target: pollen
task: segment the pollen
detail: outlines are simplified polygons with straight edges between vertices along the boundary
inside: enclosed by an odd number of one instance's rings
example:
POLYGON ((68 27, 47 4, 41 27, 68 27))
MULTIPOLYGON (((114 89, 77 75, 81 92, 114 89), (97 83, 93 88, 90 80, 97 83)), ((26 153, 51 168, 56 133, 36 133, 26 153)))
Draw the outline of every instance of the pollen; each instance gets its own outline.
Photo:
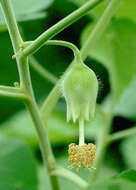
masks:
POLYGON ((91 168, 94 160, 95 158, 96 148, 94 144, 90 143, 89 144, 77 145, 73 143, 69 145, 68 154, 69 152, 69 161, 72 165, 73 167, 78 168, 91 168))

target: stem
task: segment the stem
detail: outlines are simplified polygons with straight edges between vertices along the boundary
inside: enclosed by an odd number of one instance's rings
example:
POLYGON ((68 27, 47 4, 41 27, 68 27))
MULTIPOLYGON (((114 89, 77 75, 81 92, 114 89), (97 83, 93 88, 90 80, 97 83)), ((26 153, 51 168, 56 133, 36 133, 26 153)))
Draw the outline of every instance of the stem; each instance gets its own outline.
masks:
POLYGON ((40 76, 54 84, 56 84, 57 80, 58 81, 57 77, 56 77, 47 70, 41 65, 40 65, 36 59, 32 56, 29 58, 30 66, 32 66, 33 69, 38 72, 40 76))
POLYGON ((57 167, 56 170, 55 169, 52 173, 52 175, 59 176, 68 180, 74 183, 80 187, 81 188, 86 188, 88 184, 87 182, 80 177, 74 173, 66 169, 61 167, 57 167))
MULTIPOLYGON (((40 147, 42 154, 43 160, 45 165, 47 165, 48 172, 53 190, 59 190, 58 180, 56 176, 51 176, 51 172, 55 169, 56 165, 56 163, 54 157, 52 153, 51 147, 46 129, 40 115, 40 112, 36 103, 33 92, 30 76, 29 70, 28 61, 27 57, 21 57, 17 56, 18 67, 20 79, 20 83, 21 89, 25 94, 27 96, 30 98, 29 101, 24 101, 32 118, 34 124, 38 135, 40 147)), ((0 0, 4 14, 7 24, 12 42, 14 49, 14 53, 17 54, 17 52, 22 44, 22 41, 19 32, 16 22, 13 10, 9 0, 0 0)))
POLYGON ((19 50, 20 46, 22 43, 23 42, 20 34, 18 28, 15 17, 12 6, 11 5, 11 0, 0 0, 1 5, 2 7, 3 13, 5 17, 6 22, 10 36, 13 46, 14 50, 14 52, 17 52, 19 50))
POLYGON ((57 177, 51 176, 51 172, 56 168, 56 164, 52 151, 46 128, 48 127, 45 127, 41 117, 40 112, 35 100, 32 88, 30 76, 28 63, 27 58, 22 58, 18 61, 20 61, 20 73, 23 77, 23 88, 26 94, 30 97, 30 101, 25 103, 31 116, 37 132, 39 140, 40 147, 43 159, 45 165, 47 165, 48 172, 52 187, 53 190, 59 190, 59 187, 57 177))
POLYGON ((108 144, 121 139, 125 137, 132 136, 132 135, 136 135, 136 127, 135 127, 128 129, 118 132, 115 133, 110 135, 109 136, 107 140, 108 142, 107 141, 108 144))
POLYGON ((84 145, 84 119, 80 118, 79 121, 79 146, 84 145))
POLYGON ((42 34, 29 46, 25 49, 24 50, 22 56, 27 56, 34 53, 36 51, 41 47, 43 46, 45 42, 53 37, 60 32, 73 23, 78 20, 83 16, 90 10, 92 9, 101 2, 104 0, 90 0, 81 7, 63 19, 47 30, 42 34))
POLYGON ((73 44, 69 42, 58 40, 49 40, 44 44, 49 45, 57 45, 67 47, 71 49, 74 53, 75 57, 77 63, 82 63, 82 60, 80 52, 78 48, 73 44))
POLYGON ((20 99, 28 101, 29 99, 29 97, 24 94, 20 92, 17 93, 13 92, 6 91, 2 90, 0 90, 0 97, 6 97, 11 98, 20 99))
POLYGON ((15 93, 21 92, 20 88, 13 87, 9 86, 0 85, 0 90, 2 90, 10 92, 17 92, 15 93))

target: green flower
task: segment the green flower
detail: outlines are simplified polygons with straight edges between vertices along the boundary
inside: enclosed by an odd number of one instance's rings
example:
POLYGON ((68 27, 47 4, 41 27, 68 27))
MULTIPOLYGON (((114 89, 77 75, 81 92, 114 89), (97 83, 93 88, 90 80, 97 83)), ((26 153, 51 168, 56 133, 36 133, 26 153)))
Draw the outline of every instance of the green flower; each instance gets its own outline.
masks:
POLYGON ((74 65, 69 72, 65 75, 62 85, 63 94, 65 98, 67 106, 67 121, 71 120, 71 119, 75 122, 80 119, 87 120, 89 120, 93 118, 94 117, 96 101, 98 89, 98 81, 94 72, 88 67, 83 63, 78 64, 78 63, 74 65))

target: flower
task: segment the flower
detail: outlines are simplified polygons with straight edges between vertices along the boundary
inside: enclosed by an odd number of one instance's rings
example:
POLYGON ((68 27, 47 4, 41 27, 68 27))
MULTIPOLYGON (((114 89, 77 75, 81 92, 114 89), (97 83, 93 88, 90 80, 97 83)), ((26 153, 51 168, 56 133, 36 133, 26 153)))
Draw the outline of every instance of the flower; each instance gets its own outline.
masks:
POLYGON ((76 121, 76 120, 81 118, 84 120, 89 120, 93 118, 94 116, 96 101, 98 89, 98 81, 94 72, 88 67, 83 63, 78 64, 77 62, 69 71, 64 77, 63 84, 62 82, 62 87, 63 95, 66 101, 67 107, 67 121, 71 120, 72 119, 75 123, 76 121))

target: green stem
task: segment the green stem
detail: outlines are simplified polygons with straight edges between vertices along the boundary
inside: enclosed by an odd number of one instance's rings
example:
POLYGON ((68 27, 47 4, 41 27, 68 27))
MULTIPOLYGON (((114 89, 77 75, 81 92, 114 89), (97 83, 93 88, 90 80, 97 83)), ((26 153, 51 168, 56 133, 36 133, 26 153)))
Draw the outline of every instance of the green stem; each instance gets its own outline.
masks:
POLYGON ((13 92, 20 93, 21 92, 20 88, 12 87, 13 86, 8 86, 0 85, 0 90, 3 90, 9 92, 13 92))
POLYGON ((14 52, 17 52, 19 50, 20 46, 22 43, 23 42, 20 34, 18 28, 15 17, 12 6, 11 5, 11 1, 9 0, 0 0, 1 5, 2 7, 3 13, 5 17, 6 22, 10 36, 13 46, 14 50, 14 52))
MULTIPOLYGON (((51 174, 52 170, 56 168, 56 163, 54 157, 52 153, 51 147, 46 129, 42 120, 41 117, 40 113, 35 100, 32 87, 29 70, 28 59, 25 57, 19 57, 19 54, 17 57, 19 75, 20 77, 20 83, 21 89, 25 94, 25 95, 29 97, 29 101, 24 101, 26 105, 34 123, 34 125, 37 131, 38 136, 43 159, 45 165, 47 165, 49 175, 52 187, 53 190, 59 190, 58 180, 56 176, 51 176, 51 174)), ((16 55, 19 49, 22 45, 23 44, 20 36, 18 28, 16 22, 13 10, 11 5, 10 0, 0 0, 4 14, 7 24, 12 42, 14 48, 14 52, 16 55)))
POLYGON ((88 11, 92 9, 101 2, 104 0, 91 0, 86 3, 80 8, 75 11, 63 19, 53 26, 47 30, 42 34, 29 46, 25 49, 24 50, 22 56, 26 56, 32 54, 36 51, 41 47, 43 46, 45 42, 53 37, 60 32, 73 23, 78 20, 85 15, 88 11))
POLYGON ((77 63, 82 63, 82 60, 80 52, 78 48, 73 44, 69 42, 58 40, 49 40, 44 44, 47 45, 54 45, 66 47, 70 48, 74 53, 75 57, 77 63))
POLYGON ((121 139, 129 136, 136 135, 136 127, 132 127, 134 128, 127 129, 119 132, 114 133, 110 135, 109 136, 107 140, 107 142, 108 144, 121 139))
POLYGON ((30 101, 25 102, 26 105, 31 116, 37 132, 39 140, 40 147, 44 163, 47 167, 52 187, 53 190, 59 190, 59 186, 57 177, 51 176, 51 172, 56 168, 56 163, 52 152, 51 145, 49 140, 47 131, 46 128, 48 127, 45 127, 43 121, 41 117, 40 112, 35 100, 33 92, 32 87, 29 70, 29 67, 27 58, 24 58, 24 57, 19 60, 20 62, 20 73, 23 77, 22 79, 24 92, 30 97, 30 101))
POLYGON ((39 73, 40 76, 49 81, 53 84, 56 84, 58 80, 57 77, 56 77, 42 66, 43 65, 40 65, 36 59, 32 56, 30 57, 29 58, 30 67, 31 65, 33 69, 38 73, 39 73))
POLYGON ((81 118, 80 117, 79 124, 79 146, 80 146, 84 144, 84 120, 81 118))
POLYGON ((66 169, 61 167, 57 167, 56 170, 55 169, 52 173, 52 175, 57 176, 59 176, 68 180, 79 186, 81 188, 86 188, 88 184, 87 182, 80 177, 74 173, 66 169))
POLYGON ((0 91, 0 97, 4 97, 11 98, 20 99, 28 101, 29 99, 30 98, 26 95, 20 92, 15 93, 17 92, 10 92, 6 90, 7 91, 1 90, 0 91))

